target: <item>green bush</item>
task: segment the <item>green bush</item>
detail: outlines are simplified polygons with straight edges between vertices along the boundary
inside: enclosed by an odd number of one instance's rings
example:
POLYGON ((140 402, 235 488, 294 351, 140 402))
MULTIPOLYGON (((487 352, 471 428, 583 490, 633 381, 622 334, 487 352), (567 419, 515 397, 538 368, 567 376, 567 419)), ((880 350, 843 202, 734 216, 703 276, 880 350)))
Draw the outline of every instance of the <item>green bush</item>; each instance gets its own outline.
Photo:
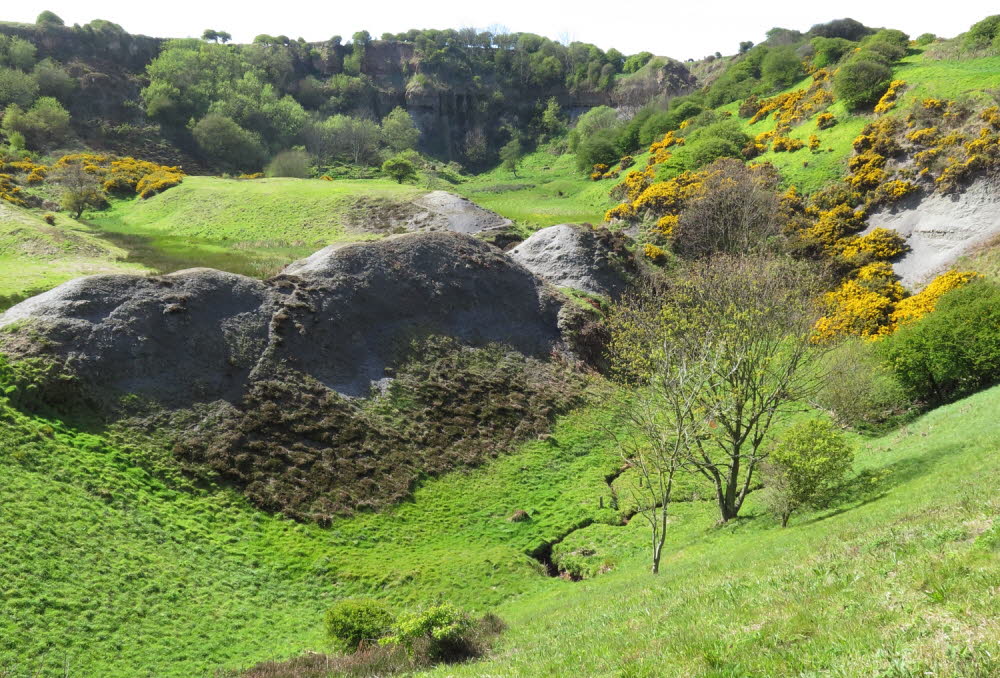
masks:
POLYGON ((242 128, 234 121, 226 116, 211 112, 191 128, 194 139, 209 162, 231 171, 254 171, 260 169, 265 157, 265 150, 258 136, 242 128))
POLYGON ((413 163, 402 153, 385 160, 381 167, 382 172, 395 180, 400 184, 417 178, 417 170, 413 163))
POLYGON ((792 47, 783 47, 770 50, 763 59, 761 65, 761 77, 768 88, 772 90, 780 90, 793 84, 805 75, 802 62, 792 47))
POLYGON ((781 438, 762 467, 765 488, 763 496, 765 505, 786 527, 789 516, 795 511, 806 506, 820 508, 826 504, 849 472, 853 461, 853 453, 843 434, 836 430, 830 422, 824 419, 813 419, 794 425, 784 432, 781 438))
POLYGON ((1000 379, 1000 285, 980 280, 948 292, 940 299, 935 310, 913 323, 902 327, 897 332, 881 342, 880 348, 886 364, 895 374, 911 398, 928 404, 937 405, 963 397, 995 383, 1000 379))
POLYGON ((590 172, 595 164, 613 165, 620 157, 619 146, 617 142, 618 135, 612 130, 603 130, 585 139, 577 145, 576 165, 579 172, 590 172))
POLYGON ((25 138, 29 148, 37 149, 48 146, 54 146, 63 143, 69 132, 70 115, 54 97, 41 97, 26 111, 16 104, 7 108, 0 125, 5 134, 19 133, 25 138))
POLYGON ((279 153, 270 161, 265 169, 266 176, 273 177, 307 178, 312 175, 311 158, 307 152, 293 149, 279 153))
POLYGON ((826 375, 823 386, 818 396, 819 404, 833 413, 839 423, 867 433, 882 432, 903 420, 913 412, 913 406, 902 385, 891 370, 884 365, 878 353, 876 344, 859 338, 852 338, 839 345, 827 356, 825 366, 826 375))
POLYGON ((469 656, 469 633, 475 629, 475 624, 468 614, 451 603, 442 603, 418 612, 406 613, 397 620, 393 634, 381 640, 382 644, 397 643, 403 645, 410 652, 419 651, 434 661, 443 661, 460 659, 469 656))
POLYGON ((338 602, 326 612, 325 625, 329 637, 351 651, 356 650, 364 642, 378 641, 388 634, 395 620, 393 615, 383 603, 370 599, 345 599, 338 602))
POLYGON ((874 105, 885 92, 891 81, 892 69, 882 61, 865 58, 855 58, 839 68, 834 79, 834 92, 837 98, 843 100, 849 109, 856 110, 874 105))
POLYGON ((856 44, 844 38, 830 37, 817 37, 812 40, 811 44, 814 50, 813 65, 817 68, 823 68, 837 63, 843 55, 850 51, 856 44))
POLYGON ((991 46, 994 42, 1000 32, 1000 15, 992 15, 974 24, 962 37, 962 45, 967 49, 974 50, 983 49, 991 46))
POLYGON ((38 82, 29 74, 16 69, 7 68, 0 66, 0 111, 9 105, 15 104, 23 108, 28 108, 38 95, 38 82))

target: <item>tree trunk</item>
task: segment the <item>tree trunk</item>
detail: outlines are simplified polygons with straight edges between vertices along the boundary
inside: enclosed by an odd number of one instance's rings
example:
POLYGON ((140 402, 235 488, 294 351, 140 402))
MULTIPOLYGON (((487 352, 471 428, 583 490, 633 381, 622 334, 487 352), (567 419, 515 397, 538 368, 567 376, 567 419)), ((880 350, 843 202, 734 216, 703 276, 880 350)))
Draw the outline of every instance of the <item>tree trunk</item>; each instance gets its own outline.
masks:
POLYGON ((781 524, 782 528, 788 527, 787 526, 787 524, 790 516, 790 512, 784 512, 781 517, 781 524))

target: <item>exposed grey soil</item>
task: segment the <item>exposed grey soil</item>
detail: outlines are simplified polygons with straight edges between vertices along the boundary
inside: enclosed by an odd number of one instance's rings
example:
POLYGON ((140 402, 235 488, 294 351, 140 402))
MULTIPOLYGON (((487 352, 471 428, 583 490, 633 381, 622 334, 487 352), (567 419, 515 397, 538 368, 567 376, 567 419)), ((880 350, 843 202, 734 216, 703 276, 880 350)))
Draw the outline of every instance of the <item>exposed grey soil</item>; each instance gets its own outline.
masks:
POLYGON ((206 269, 192 269, 163 276, 103 275, 75 280, 18 304, 0 316, 0 349, 15 356, 46 355, 63 364, 100 403, 131 393, 168 406, 189 407, 192 402, 239 398, 250 381, 267 378, 281 367, 296 370, 345 396, 367 396, 372 382, 385 377, 385 369, 414 338, 434 334, 450 336, 472 346, 501 342, 528 356, 547 356, 560 343, 559 316, 563 298, 523 267, 494 248, 467 235, 437 233, 394 236, 378 242, 329 247, 287 267, 281 275, 267 281, 206 269))
POLYGON ((962 193, 945 195, 938 193, 912 197, 893 208, 873 213, 869 218, 869 230, 879 227, 892 229, 904 236, 911 250, 894 263, 894 269, 908 288, 917 290, 938 274, 946 270, 962 255, 987 241, 1000 232, 1000 181, 994 177, 981 177, 972 182, 962 193))
POLYGON ((596 230, 590 227, 562 224, 539 230, 508 253, 511 258, 520 263, 533 273, 560 287, 569 287, 593 294, 615 297, 619 296, 627 286, 630 268, 635 268, 632 260, 610 233, 596 230))

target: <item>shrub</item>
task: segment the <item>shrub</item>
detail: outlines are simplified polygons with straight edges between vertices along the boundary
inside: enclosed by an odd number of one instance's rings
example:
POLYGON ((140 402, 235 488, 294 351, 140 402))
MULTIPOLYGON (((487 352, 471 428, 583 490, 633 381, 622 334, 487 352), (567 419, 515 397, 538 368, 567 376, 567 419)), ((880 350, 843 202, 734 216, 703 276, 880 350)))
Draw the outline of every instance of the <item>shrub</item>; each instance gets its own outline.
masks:
POLYGON ((41 25, 45 25, 64 26, 64 21, 59 16, 49 10, 45 10, 40 13, 36 19, 36 24, 41 25))
POLYGON ((32 75, 16 69, 0 67, 0 111, 9 105, 15 104, 23 108, 28 108, 38 95, 38 84, 32 75))
POLYGON ((891 68, 883 62, 864 59, 853 59, 839 69, 834 79, 834 91, 837 98, 843 100, 849 109, 856 110, 875 104, 886 91, 890 84, 892 73, 891 68))
POLYGON ((255 170, 261 167, 265 152, 259 137, 241 127, 229 117, 216 113, 211 113, 199 121, 191 130, 196 142, 209 161, 229 170, 255 170))
POLYGON ((46 223, 50 225, 55 225, 56 221, 56 215, 50 212, 43 215, 43 218, 46 223))
POLYGON ((832 113, 822 113, 817 118, 816 127, 821 130, 827 129, 836 125, 837 121, 835 117, 832 113))
POLYGON ((1000 286, 983 279, 946 293, 940 300, 935 311, 916 321, 899 329, 893 336, 883 341, 880 347, 885 361, 911 397, 924 403, 940 404, 962 397, 995 383, 1000 375, 1000 286))
POLYGON ((790 46, 769 50, 763 59, 761 66, 761 77, 771 90, 780 90, 792 84, 804 76, 804 70, 801 60, 795 53, 794 49, 790 46))
POLYGON ((362 643, 378 641, 389 633, 395 620, 393 615, 383 603, 369 599, 347 599, 336 602, 327 612, 325 618, 325 626, 329 637, 351 651, 358 649, 362 643))
POLYGON ((393 634, 382 639, 383 644, 397 643, 403 645, 410 652, 419 651, 426 654, 433 661, 446 661, 466 658, 471 655, 469 644, 469 634, 476 627, 469 615, 451 603, 442 603, 418 612, 405 613, 397 621, 393 630, 393 634))
POLYGON ((407 181, 416 179, 417 175, 417 170, 413 163, 407 157, 402 154, 397 155, 385 160, 381 167, 382 172, 396 181, 401 184, 407 181))
POLYGON ((41 97, 25 112, 16 104, 9 107, 3 117, 2 128, 5 133, 17 132, 24 136, 29 146, 34 149, 58 144, 64 141, 69 131, 70 115, 54 97, 41 97))
POLYGON ((992 15, 974 24, 962 37, 962 44, 964 48, 972 50, 978 50, 990 47, 994 42, 1000 32, 1000 15, 992 15))
POLYGON ((270 177, 308 178, 312 172, 310 155, 302 150, 287 150, 278 154, 270 161, 265 169, 265 176, 270 177))
POLYGON ((818 396, 819 404, 833 413, 839 423, 870 433, 882 432, 907 415, 912 410, 912 405, 903 387, 891 369, 886 366, 880 357, 878 344, 858 338, 849 338, 834 349, 826 358, 824 384, 818 396))
POLYGON ((827 503, 832 493, 843 481, 853 462, 853 454, 843 435, 835 429, 829 421, 822 419, 814 419, 794 425, 784 433, 762 467, 762 473, 765 487, 764 496, 765 505, 781 520, 782 527, 786 526, 790 516, 794 511, 806 506, 821 507, 827 503))

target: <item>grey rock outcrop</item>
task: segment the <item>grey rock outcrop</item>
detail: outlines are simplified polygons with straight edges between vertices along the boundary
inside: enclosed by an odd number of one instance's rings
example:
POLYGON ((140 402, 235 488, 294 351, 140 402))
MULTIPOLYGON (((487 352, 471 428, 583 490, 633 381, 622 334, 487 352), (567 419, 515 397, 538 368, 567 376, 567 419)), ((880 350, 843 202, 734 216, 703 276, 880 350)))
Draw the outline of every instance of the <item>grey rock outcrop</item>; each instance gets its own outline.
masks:
POLYGON ((594 294, 615 297, 619 296, 627 286, 630 261, 624 253, 612 250, 607 237, 603 238, 593 228, 566 224, 561 224, 539 230, 508 253, 510 257, 533 273, 557 286, 573 288, 594 294))
POLYGON ((936 275, 946 270, 962 255, 1000 233, 1000 182, 995 178, 982 177, 972 182, 962 193, 945 195, 938 193, 912 197, 893 208, 873 213, 869 218, 869 230, 880 227, 895 230, 905 237, 911 250, 893 264, 895 271, 902 279, 903 284, 912 289, 918 289, 936 275))
POLYGON ((548 355, 561 339, 557 323, 563 298, 524 268, 493 248, 469 236, 449 233, 399 235, 381 241, 327 248, 289 267, 268 282, 208 269, 193 269, 162 276, 105 275, 78 279, 27 300, 0 315, 0 350, 18 356, 45 355, 61 362, 99 402, 108 402, 130 393, 171 406, 189 406, 192 402, 238 398, 250 381, 287 366, 311 376, 345 396, 367 395, 372 382, 385 376, 385 369, 413 339, 428 334, 447 334, 473 346, 502 341, 527 355, 548 355))
POLYGON ((504 228, 512 224, 511 220, 483 208, 467 199, 445 191, 438 190, 425 194, 413 201, 418 211, 405 226, 410 230, 431 231, 440 231, 444 230, 467 234, 475 234, 486 230, 504 228))

